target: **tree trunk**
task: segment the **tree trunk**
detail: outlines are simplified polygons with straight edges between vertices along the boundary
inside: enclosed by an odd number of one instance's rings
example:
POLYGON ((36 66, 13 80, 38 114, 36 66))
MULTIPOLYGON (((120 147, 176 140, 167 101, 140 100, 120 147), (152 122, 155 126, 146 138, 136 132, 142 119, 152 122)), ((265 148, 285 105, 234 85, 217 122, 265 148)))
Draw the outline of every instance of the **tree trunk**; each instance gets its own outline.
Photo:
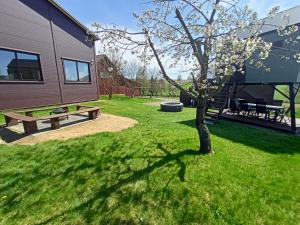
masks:
POLYGON ((200 93, 197 101, 196 120, 196 127, 198 132, 200 143, 200 145, 199 152, 203 154, 212 154, 213 152, 211 144, 210 133, 205 121, 206 101, 205 95, 205 91, 201 92, 203 93, 200 93))
POLYGON ((109 93, 109 100, 112 100, 112 93, 109 93))

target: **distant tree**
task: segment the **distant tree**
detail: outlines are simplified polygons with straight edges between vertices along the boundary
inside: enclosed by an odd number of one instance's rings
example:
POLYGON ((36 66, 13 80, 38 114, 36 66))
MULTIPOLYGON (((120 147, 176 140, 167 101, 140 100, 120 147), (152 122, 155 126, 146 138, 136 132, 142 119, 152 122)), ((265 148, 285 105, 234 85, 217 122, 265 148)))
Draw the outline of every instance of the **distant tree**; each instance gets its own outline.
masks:
POLYGON ((152 69, 149 69, 147 73, 148 73, 148 77, 150 77, 149 84, 149 93, 151 99, 154 95, 155 95, 157 98, 159 85, 158 80, 160 75, 160 71, 159 70, 155 68, 150 68, 152 69))
POLYGON ((160 96, 163 96, 166 90, 166 84, 165 80, 161 77, 160 79, 159 77, 158 83, 158 87, 160 94, 160 96))
POLYGON ((98 55, 97 58, 97 72, 98 76, 102 79, 101 82, 103 82, 103 87, 106 93, 108 93, 109 99, 110 101, 112 98, 114 90, 122 76, 122 69, 124 65, 124 63, 122 59, 122 57, 118 49, 112 49, 106 54, 98 55))
POLYGON ((190 73, 187 77, 188 82, 189 81, 193 80, 193 77, 190 73))
POLYGON ((140 69, 137 79, 138 85, 139 83, 139 87, 141 90, 141 94, 142 96, 146 96, 148 92, 148 86, 149 82, 148 79, 148 75, 146 71, 146 69, 140 69))
POLYGON ((144 72, 145 70, 144 66, 136 61, 131 61, 127 63, 126 63, 124 67, 123 68, 123 73, 124 77, 128 79, 128 81, 127 83, 130 89, 130 97, 133 99, 136 88, 139 87, 138 82, 139 79, 144 72))
POLYGON ((177 81, 180 81, 178 82, 182 81, 182 75, 179 74, 177 77, 177 81))

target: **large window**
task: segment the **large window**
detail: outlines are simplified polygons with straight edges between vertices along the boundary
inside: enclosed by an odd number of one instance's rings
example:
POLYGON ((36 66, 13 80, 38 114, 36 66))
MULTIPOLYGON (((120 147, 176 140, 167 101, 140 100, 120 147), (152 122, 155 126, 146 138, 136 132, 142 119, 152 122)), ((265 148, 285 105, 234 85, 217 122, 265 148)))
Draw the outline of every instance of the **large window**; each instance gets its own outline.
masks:
POLYGON ((39 55, 30 53, 26 53, 17 51, 10 50, 0 49, 0 81, 41 81, 42 79, 40 60, 39 55))
POLYGON ((90 72, 89 63, 71 60, 65 59, 63 59, 63 61, 65 77, 66 82, 86 82, 84 83, 90 82, 90 72))

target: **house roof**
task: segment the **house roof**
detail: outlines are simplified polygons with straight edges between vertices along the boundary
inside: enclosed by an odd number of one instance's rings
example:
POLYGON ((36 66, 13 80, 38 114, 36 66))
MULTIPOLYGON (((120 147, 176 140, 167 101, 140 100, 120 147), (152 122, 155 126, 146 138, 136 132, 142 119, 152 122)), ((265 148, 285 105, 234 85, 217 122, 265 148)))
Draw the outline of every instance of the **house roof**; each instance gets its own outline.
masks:
POLYGON ((267 24, 271 24, 270 25, 266 25, 262 28, 262 32, 264 33, 278 29, 273 25, 277 26, 289 26, 293 25, 298 24, 300 23, 300 5, 297 6, 280 12, 279 12, 272 17, 267 17, 262 20, 267 24), (288 15, 288 19, 283 19, 284 15, 288 15))
POLYGON ((61 12, 65 15, 80 27, 87 32, 87 34, 92 36, 96 39, 94 40, 98 40, 98 39, 97 35, 93 32, 80 22, 67 11, 60 5, 54 0, 48 0, 49 4, 50 3, 55 7, 61 12))
MULTIPOLYGON (((297 24, 300 24, 300 5, 299 5, 286 10, 284 10, 275 14, 274 16, 270 17, 266 17, 261 20, 266 24, 260 29, 261 31, 261 33, 265 33, 273 31, 278 29, 279 26, 289 26, 297 24), (284 15, 288 15, 288 19, 283 19, 284 15)), ((243 38, 246 38, 250 36, 249 32, 248 32, 245 30, 238 34, 243 38)))

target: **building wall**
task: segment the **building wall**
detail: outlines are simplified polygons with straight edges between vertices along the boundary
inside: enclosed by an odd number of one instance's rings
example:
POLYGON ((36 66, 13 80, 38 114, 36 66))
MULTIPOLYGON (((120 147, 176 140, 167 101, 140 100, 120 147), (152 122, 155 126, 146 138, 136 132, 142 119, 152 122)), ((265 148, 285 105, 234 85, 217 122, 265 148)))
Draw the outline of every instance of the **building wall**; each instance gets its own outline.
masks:
POLYGON ((29 107, 92 100, 98 97, 94 64, 90 66, 92 83, 83 85, 79 84, 68 85, 64 83, 64 77, 61 57, 71 58, 91 62, 94 58, 94 46, 91 42, 87 44, 85 41, 85 32, 48 2, 47 0, 34 1, 30 0, 0 0, 0 47, 2 48, 19 50, 39 54, 42 68, 43 82, 6 82, 0 81, 0 109, 18 108, 29 107), (52 30, 57 51, 56 55, 53 46, 52 30), (53 18, 52 28, 51 29, 51 18, 53 18))
MULTIPOLYGON (((300 82, 300 65, 293 57, 295 53, 290 51, 300 52, 300 42, 294 44, 286 43, 285 41, 288 37, 282 37, 278 35, 277 31, 272 31, 262 35, 263 39, 269 42, 276 43, 274 42, 282 41, 283 45, 282 48, 273 48, 269 56, 265 61, 264 64, 272 70, 268 72, 263 69, 259 69, 251 65, 247 61, 246 69, 246 73, 245 82, 248 83, 293 83, 300 82), (290 59, 282 59, 282 55, 290 57, 290 59), (291 51, 284 50, 289 48, 291 51)), ((292 40, 296 40, 296 37, 300 35, 300 30, 291 36, 292 40)))
POLYGON ((95 60, 94 43, 86 40, 86 33, 72 21, 65 16, 59 11, 54 7, 50 7, 50 13, 52 20, 53 33, 55 44, 57 56, 57 60, 59 77, 62 91, 63 101, 65 103, 96 99, 98 98, 96 74, 95 60), (79 84, 69 84, 65 82, 64 72, 63 69, 62 58, 74 59, 82 61, 91 62, 90 67, 91 79, 91 83, 79 84))

